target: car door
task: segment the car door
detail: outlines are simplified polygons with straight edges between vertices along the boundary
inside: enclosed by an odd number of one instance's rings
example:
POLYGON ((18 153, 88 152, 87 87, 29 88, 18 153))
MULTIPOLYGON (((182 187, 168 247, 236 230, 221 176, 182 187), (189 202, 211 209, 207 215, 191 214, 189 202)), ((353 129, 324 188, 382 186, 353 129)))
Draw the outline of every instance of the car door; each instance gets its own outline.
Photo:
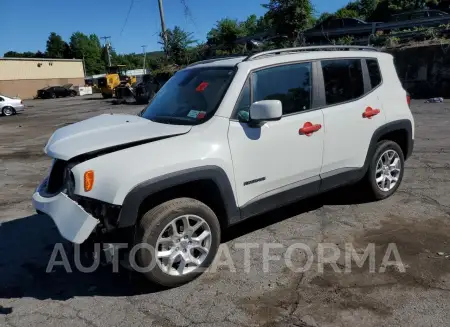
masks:
POLYGON ((321 166, 324 134, 323 127, 323 115, 321 110, 315 110, 313 91, 313 63, 308 62, 283 65, 261 69, 251 73, 242 92, 235 109, 235 116, 231 118, 228 137, 233 163, 238 202, 244 216, 250 216, 276 207, 310 194, 318 192, 319 177, 321 166), (246 122, 249 115, 250 104, 261 100, 281 100, 283 108, 283 117, 278 121, 265 122, 260 128, 246 122), (299 129, 311 125, 317 126, 316 132, 308 134, 302 133, 299 129))
POLYGON ((325 130, 323 162, 321 170, 322 188, 327 189, 335 187, 349 179, 356 178, 364 165, 373 134, 380 127, 385 124, 386 120, 381 101, 376 91, 381 84, 381 74, 376 59, 366 59, 350 58, 348 59, 334 59, 321 61, 324 85, 324 93, 323 98, 325 102, 323 109, 325 130))
POLYGON ((58 97, 65 97, 66 95, 66 89, 60 86, 59 86, 55 88, 55 93, 56 93, 58 97))

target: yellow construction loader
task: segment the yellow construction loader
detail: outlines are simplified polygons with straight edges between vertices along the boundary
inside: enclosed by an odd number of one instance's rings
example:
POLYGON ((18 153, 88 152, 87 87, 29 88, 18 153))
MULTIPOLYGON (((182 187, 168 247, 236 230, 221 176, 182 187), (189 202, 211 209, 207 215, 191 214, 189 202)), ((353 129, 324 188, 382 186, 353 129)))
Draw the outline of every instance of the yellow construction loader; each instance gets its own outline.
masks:
POLYGON ((105 77, 98 78, 98 85, 101 91, 103 98, 111 98, 115 95, 115 91, 116 87, 121 86, 130 86, 130 87, 136 83, 136 76, 128 76, 125 74, 126 70, 126 65, 117 65, 108 67, 107 73, 105 77))

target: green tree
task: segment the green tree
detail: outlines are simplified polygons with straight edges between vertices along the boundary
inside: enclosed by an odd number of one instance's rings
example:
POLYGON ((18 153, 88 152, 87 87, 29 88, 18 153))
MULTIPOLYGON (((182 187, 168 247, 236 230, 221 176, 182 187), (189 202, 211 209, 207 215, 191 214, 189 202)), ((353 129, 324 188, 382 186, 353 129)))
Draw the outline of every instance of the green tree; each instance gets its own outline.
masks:
POLYGON ((257 31, 260 32, 272 30, 274 28, 273 23, 270 17, 266 14, 258 18, 257 23, 257 31))
POLYGON ((52 58, 64 58, 66 42, 62 39, 62 37, 54 32, 51 32, 46 43, 46 53, 47 57, 52 58))
POLYGON ((310 26, 313 20, 313 7, 310 0, 269 0, 270 2, 262 6, 268 10, 267 15, 274 25, 277 33, 292 36, 296 36, 298 32, 302 31, 310 26))
POLYGON ((333 14, 332 14, 328 12, 325 12, 323 13, 316 19, 315 24, 319 24, 323 22, 331 17, 333 17, 333 14))
POLYGON ((35 52, 27 51, 22 53, 22 52, 9 51, 5 53, 4 52, 4 57, 17 58, 44 58, 46 57, 45 54, 40 51, 35 52))
POLYGON ((359 12, 355 10, 349 9, 348 9, 344 7, 344 8, 339 9, 333 16, 337 18, 361 18, 361 16, 359 12))
POLYGON ((15 58, 22 57, 22 53, 21 53, 14 51, 7 51, 9 52, 5 52, 3 56, 6 58, 15 58))
POLYGON ((244 34, 248 36, 251 35, 255 34, 258 32, 259 32, 258 22, 258 18, 255 14, 251 15, 244 21, 240 23, 240 26, 243 31, 244 34))
POLYGON ((66 59, 73 59, 74 57, 72 50, 70 46, 67 42, 64 42, 64 53, 63 57, 66 59))
POLYGON ((370 17, 372 15, 376 8, 378 4, 378 0, 360 0, 359 3, 359 12, 361 16, 362 16, 366 19, 370 17))
POLYGON ((235 50, 236 46, 235 42, 237 38, 245 36, 245 32, 241 24, 237 20, 233 19, 225 18, 226 19, 219 20, 213 28, 208 32, 207 37, 207 44, 210 45, 222 46, 225 50, 231 53, 235 50))
POLYGON ((429 1, 427 0, 388 0, 389 5, 388 6, 391 11, 396 12, 405 11, 410 10, 421 9, 426 7, 429 1))
MULTIPOLYGON (((190 59, 188 55, 190 49, 197 41, 192 38, 192 33, 187 32, 176 25, 173 30, 169 29, 166 31, 167 41, 167 47, 168 48, 164 49, 174 63, 181 65, 189 63, 190 59)), ((159 43, 164 44, 162 41, 159 43)))
POLYGON ((102 53, 102 49, 98 38, 94 33, 88 36, 80 32, 76 32, 71 35, 70 41, 70 47, 72 51, 74 57, 78 59, 84 59, 86 67, 86 71, 88 75, 97 74, 103 72, 105 67, 104 62, 101 57, 102 53))

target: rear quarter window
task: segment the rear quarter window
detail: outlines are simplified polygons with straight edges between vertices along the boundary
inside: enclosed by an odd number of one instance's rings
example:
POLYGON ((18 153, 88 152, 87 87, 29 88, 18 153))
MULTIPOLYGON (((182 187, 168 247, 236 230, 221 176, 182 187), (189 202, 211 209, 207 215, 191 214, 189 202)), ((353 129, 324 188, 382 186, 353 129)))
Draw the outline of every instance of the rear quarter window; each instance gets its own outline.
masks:
POLYGON ((367 59, 366 61, 370 79, 371 84, 371 88, 373 89, 377 87, 381 84, 382 80, 382 78, 379 66, 378 61, 377 59, 367 59))

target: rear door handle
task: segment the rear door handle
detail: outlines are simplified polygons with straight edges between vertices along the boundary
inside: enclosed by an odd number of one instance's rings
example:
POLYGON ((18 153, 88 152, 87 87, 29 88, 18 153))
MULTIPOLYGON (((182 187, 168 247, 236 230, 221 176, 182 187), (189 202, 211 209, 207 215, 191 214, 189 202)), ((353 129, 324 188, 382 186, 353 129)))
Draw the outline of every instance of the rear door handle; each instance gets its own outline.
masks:
POLYGON ((363 114, 363 118, 367 118, 370 119, 374 116, 378 115, 380 112, 380 110, 378 109, 374 109, 370 107, 367 107, 363 114))
POLYGON ((322 127, 322 125, 320 124, 314 124, 314 125, 310 122, 306 122, 303 127, 299 129, 299 134, 302 135, 311 136, 312 134, 313 133, 319 131, 322 127))

